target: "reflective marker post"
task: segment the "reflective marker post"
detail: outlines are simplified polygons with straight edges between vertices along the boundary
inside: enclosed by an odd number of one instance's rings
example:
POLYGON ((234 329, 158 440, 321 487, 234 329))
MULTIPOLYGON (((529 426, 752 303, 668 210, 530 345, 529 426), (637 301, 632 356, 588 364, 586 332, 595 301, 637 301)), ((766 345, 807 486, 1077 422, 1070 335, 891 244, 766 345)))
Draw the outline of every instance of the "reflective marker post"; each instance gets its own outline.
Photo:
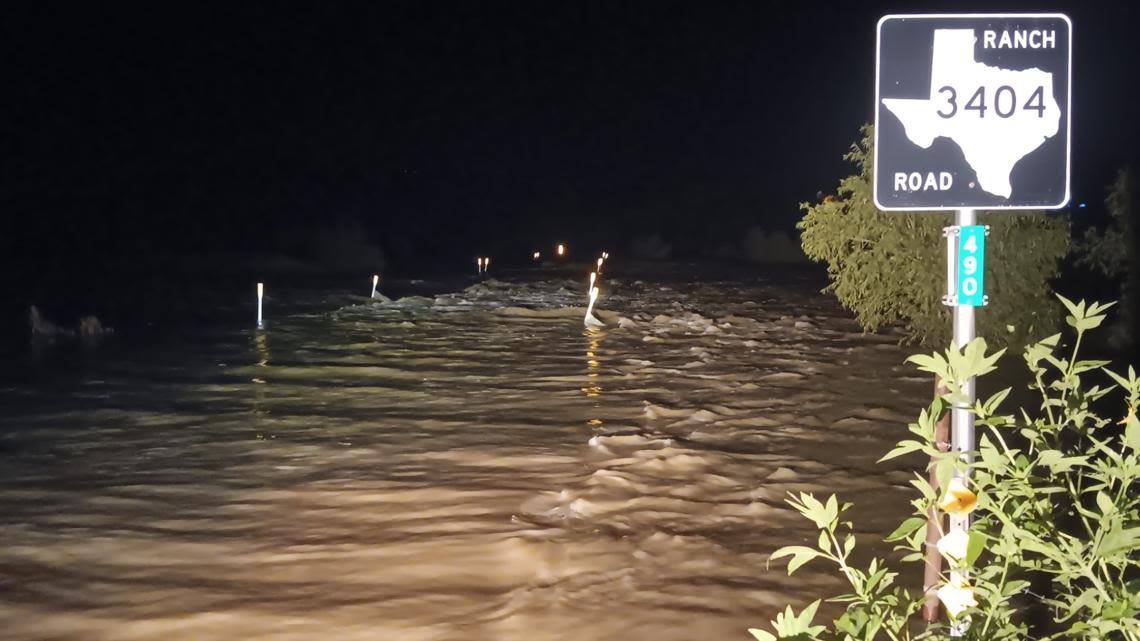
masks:
POLYGON ((257 297, 257 328, 261 330, 264 326, 263 319, 263 304, 264 286, 262 282, 258 282, 256 285, 257 297))

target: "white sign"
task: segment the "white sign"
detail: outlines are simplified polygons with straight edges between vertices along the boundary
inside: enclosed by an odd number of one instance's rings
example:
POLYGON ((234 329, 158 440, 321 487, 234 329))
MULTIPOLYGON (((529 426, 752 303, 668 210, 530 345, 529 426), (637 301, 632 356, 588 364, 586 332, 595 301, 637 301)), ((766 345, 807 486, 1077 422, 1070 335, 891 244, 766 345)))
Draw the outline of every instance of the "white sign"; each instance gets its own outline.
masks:
POLYGON ((876 205, 882 209, 913 210, 977 208, 986 209, 1058 208, 1067 204, 1069 176, 1069 119, 1071 22, 1062 14, 972 14, 964 15, 891 15, 879 21, 877 56, 874 194, 876 205))

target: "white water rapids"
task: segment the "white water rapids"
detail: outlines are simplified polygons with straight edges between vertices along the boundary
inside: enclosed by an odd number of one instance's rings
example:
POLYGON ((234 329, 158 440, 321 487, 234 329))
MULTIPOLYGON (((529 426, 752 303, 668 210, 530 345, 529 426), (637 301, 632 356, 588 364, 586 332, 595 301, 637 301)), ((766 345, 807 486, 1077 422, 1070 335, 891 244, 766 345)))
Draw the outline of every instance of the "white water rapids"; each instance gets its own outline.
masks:
POLYGON ((531 278, 480 284, 459 294, 272 317, 263 332, 236 328, 195 334, 167 350, 108 360, 89 373, 14 381, 0 392, 0 638, 18 640, 460 640, 544 641, 742 639, 784 607, 839 588, 831 567, 810 565, 789 580, 781 562, 766 570, 767 555, 782 544, 815 542, 812 527, 782 502, 788 491, 835 492, 863 508, 851 514, 869 542, 906 512, 906 466, 874 465, 929 399, 930 381, 902 362, 907 352, 890 337, 865 335, 832 301, 804 284, 760 281, 602 281, 602 330, 582 327, 586 282, 531 278))

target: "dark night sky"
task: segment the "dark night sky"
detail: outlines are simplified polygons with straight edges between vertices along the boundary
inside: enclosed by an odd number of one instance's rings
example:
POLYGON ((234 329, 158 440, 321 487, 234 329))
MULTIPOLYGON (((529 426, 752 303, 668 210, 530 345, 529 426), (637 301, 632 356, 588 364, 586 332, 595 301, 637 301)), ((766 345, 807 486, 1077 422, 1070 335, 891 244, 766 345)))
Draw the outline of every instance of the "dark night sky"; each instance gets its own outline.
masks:
POLYGON ((799 214, 796 206, 851 172, 841 156, 872 113, 875 21, 885 12, 1060 9, 1074 18, 1074 197, 1099 203, 1114 168, 1138 157, 1136 3, 959 3, 765 2, 285 2, 40 4, 2 9, 0 35, 5 85, 0 125, 4 147, 0 185, 5 255, 21 272, 35 272, 44 264, 99 264, 109 256, 135 261, 169 251, 269 250, 323 221, 359 220, 393 257, 457 250, 466 255, 514 241, 526 245, 563 236, 608 243, 624 240, 637 228, 655 229, 694 246, 731 238, 752 223, 789 231, 799 214))

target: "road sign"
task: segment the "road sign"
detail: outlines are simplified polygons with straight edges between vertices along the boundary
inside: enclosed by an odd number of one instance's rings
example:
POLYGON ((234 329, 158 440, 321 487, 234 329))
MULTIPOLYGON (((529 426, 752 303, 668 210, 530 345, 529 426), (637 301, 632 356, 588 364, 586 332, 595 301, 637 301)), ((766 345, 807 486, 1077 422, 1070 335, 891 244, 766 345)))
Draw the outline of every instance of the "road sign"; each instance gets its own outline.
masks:
POLYGON ((959 227, 957 259, 957 284, 956 288, 957 304, 977 307, 985 304, 984 287, 984 263, 985 225, 969 225, 959 227))
POLYGON ((874 200, 884 210, 992 209, 1047 209, 1063 207, 1068 202, 1070 166, 1071 21, 1063 14, 965 14, 957 15, 887 15, 879 21, 877 43, 874 200))

